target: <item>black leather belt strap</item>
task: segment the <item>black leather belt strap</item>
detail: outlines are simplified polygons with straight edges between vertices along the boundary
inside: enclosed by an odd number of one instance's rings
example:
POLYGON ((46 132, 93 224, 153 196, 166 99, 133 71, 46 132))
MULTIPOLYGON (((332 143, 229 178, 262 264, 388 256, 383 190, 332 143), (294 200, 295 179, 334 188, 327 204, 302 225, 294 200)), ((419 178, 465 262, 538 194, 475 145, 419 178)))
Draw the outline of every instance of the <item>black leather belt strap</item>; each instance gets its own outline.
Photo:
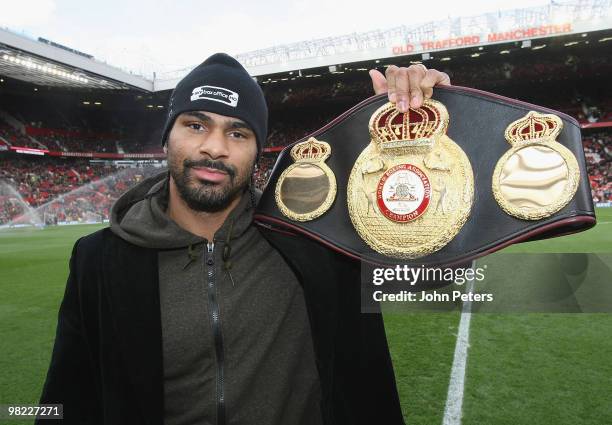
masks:
POLYGON ((359 236, 352 224, 347 205, 347 187, 349 176, 357 158, 371 140, 368 130, 368 123, 373 113, 387 102, 387 95, 377 95, 365 100, 341 115, 319 130, 285 148, 280 154, 255 215, 255 221, 258 225, 282 232, 303 234, 348 256, 376 264, 404 263, 430 265, 451 265, 465 262, 493 252, 514 243, 559 236, 585 230, 595 225, 595 216, 579 127, 576 120, 560 112, 477 90, 455 86, 435 88, 433 99, 442 102, 447 108, 450 118, 447 134, 466 154, 470 160, 474 176, 474 193, 473 204, 467 221, 456 236, 442 248, 421 258, 400 261, 380 254, 368 246, 359 236), (503 134, 510 123, 525 116, 530 110, 558 116, 563 121, 563 128, 556 140, 572 152, 577 160, 580 172, 580 177, 575 195, 562 209, 545 218, 537 220, 526 220, 514 217, 504 212, 494 197, 491 183, 496 163, 510 147, 503 134), (309 221, 298 221, 290 219, 281 213, 275 199, 275 187, 281 173, 295 162, 290 155, 290 148, 310 137, 327 142, 331 147, 331 154, 325 163, 334 173, 337 184, 337 193, 331 207, 323 214, 309 221))

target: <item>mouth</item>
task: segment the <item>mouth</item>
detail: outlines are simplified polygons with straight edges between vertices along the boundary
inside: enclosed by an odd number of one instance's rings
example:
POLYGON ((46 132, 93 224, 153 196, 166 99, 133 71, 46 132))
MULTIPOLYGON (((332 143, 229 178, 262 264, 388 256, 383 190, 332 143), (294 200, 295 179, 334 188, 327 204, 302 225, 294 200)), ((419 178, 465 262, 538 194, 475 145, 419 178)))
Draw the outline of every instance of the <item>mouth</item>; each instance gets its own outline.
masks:
POLYGON ((198 179, 211 182, 218 183, 224 180, 228 175, 226 172, 217 169, 206 167, 201 167, 197 166, 192 168, 194 173, 198 179))

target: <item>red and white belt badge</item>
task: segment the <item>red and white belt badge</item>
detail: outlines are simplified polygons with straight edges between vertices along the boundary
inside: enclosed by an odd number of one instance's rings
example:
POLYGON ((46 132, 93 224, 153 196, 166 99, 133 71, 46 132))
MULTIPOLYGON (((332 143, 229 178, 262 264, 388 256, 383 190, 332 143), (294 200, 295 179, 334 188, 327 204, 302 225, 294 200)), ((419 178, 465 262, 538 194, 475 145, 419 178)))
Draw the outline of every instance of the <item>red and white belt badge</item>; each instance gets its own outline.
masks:
POLYGON ((426 174, 419 168, 411 164, 398 164, 385 172, 379 181, 376 193, 378 207, 381 213, 386 217, 394 221, 405 222, 413 220, 421 216, 425 211, 430 203, 431 195, 431 187, 430 182, 426 174))

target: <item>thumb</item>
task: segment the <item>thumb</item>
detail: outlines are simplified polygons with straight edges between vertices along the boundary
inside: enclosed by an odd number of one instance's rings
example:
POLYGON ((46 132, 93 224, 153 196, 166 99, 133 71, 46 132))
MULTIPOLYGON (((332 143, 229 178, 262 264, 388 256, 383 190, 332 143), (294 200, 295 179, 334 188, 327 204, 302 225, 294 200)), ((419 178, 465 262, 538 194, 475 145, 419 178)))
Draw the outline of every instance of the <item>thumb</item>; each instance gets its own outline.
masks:
POLYGON ((369 70, 369 74, 372 80, 373 89, 376 94, 386 93, 388 90, 387 81, 384 75, 379 71, 375 69, 369 70))

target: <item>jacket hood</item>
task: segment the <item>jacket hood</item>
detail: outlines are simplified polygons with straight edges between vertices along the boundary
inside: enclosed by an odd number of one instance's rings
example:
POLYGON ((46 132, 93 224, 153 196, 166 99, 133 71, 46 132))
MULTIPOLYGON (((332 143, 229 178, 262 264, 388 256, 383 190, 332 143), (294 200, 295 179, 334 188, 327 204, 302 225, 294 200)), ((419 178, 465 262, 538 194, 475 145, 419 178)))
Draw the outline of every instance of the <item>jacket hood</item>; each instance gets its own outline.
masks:
MULTIPOLYGON (((110 227, 112 232, 126 241, 141 247, 157 249, 171 249, 182 248, 206 242, 205 239, 182 228, 167 215, 169 171, 165 171, 144 180, 123 194, 115 203, 111 209, 110 227)), ((221 228, 215 234, 214 239, 218 240, 235 239, 245 232, 252 222, 254 207, 261 194, 260 190, 255 192, 253 197, 248 189, 243 195, 240 201, 228 216, 221 228)))

